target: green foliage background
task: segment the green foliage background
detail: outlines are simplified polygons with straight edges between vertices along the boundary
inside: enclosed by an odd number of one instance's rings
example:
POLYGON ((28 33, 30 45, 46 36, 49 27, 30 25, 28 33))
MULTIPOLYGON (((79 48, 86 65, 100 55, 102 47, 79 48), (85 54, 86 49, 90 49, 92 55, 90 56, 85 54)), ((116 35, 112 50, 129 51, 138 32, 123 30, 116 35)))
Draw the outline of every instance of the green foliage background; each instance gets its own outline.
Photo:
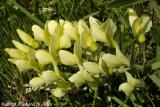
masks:
POLYGON ((103 22, 109 17, 110 17, 115 21, 118 26, 119 30, 115 36, 119 43, 121 50, 126 53, 130 53, 130 57, 133 67, 133 73, 137 73, 147 84, 146 89, 137 92, 130 98, 126 98, 122 93, 116 94, 117 90, 115 88, 116 86, 118 89, 118 83, 115 81, 124 81, 113 75, 109 81, 116 85, 113 89, 112 87, 99 87, 98 93, 101 99, 96 99, 96 103, 95 107, 101 106, 113 106, 117 107, 119 105, 127 107, 130 106, 138 107, 147 106, 149 107, 152 106, 154 107, 160 105, 160 93, 159 89, 160 85, 160 74, 159 72, 160 64, 154 65, 160 61, 160 38, 158 34, 160 35, 160 28, 159 24, 160 12, 160 8, 158 0, 157 1, 135 0, 1 0, 0 3, 0 94, 1 92, 0 102, 6 102, 8 101, 17 103, 20 102, 42 102, 50 100, 53 105, 58 106, 67 106, 71 107, 80 106, 91 106, 94 98, 94 93, 92 93, 88 90, 84 91, 81 88, 79 92, 76 90, 70 93, 62 99, 58 99, 50 95, 49 91, 43 91, 39 90, 31 93, 26 93, 24 85, 31 79, 32 75, 28 72, 26 77, 26 75, 20 73, 16 67, 7 61, 8 57, 6 53, 4 52, 4 48, 9 47, 13 47, 11 40, 14 39, 19 39, 15 29, 19 28, 31 34, 31 28, 33 24, 37 24, 42 27, 44 27, 44 23, 48 20, 52 19, 57 20, 61 18, 67 20, 73 21, 74 20, 78 20, 82 18, 88 21, 88 17, 92 15, 97 18, 103 22), (134 8, 140 16, 143 12, 144 13, 148 14, 151 18, 153 22, 153 26, 150 33, 147 34, 147 40, 144 46, 140 50, 139 56, 135 57, 136 51, 136 43, 131 33, 131 29, 128 22, 128 17, 127 8, 129 7, 134 8), (43 8, 50 8, 53 10, 48 12, 43 12, 43 8), (108 98, 106 95, 112 96, 112 99, 108 100, 108 98))

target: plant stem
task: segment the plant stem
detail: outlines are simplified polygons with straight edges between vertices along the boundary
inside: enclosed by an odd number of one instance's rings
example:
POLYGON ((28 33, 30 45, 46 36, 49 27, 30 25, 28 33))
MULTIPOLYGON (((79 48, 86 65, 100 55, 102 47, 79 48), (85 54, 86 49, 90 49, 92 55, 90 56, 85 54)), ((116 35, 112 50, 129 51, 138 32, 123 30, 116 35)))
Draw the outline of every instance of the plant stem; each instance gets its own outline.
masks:
POLYGON ((94 95, 94 99, 92 105, 92 107, 95 107, 96 99, 98 95, 98 88, 97 88, 93 91, 95 91, 94 95))
POLYGON ((148 94, 147 92, 146 95, 149 101, 151 102, 152 106, 153 107, 155 107, 155 104, 154 103, 148 94))
POLYGON ((144 72, 145 64, 146 60, 145 49, 145 41, 142 45, 143 58, 143 68, 142 75, 144 72))

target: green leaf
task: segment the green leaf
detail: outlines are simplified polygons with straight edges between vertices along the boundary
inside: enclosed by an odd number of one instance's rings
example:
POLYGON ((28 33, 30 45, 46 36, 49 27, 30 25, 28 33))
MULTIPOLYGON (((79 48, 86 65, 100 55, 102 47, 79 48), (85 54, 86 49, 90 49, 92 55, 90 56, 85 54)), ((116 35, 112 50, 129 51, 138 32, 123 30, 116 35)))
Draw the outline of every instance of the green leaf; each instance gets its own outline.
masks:
POLYGON ((118 103, 121 107, 130 107, 128 105, 123 102, 125 101, 122 101, 118 98, 116 96, 112 96, 114 97, 111 97, 114 101, 118 103))
POLYGON ((138 103, 137 99, 134 95, 133 93, 130 97, 131 102, 133 103, 134 107, 142 107, 142 105, 138 104, 138 103))
POLYGON ((28 11, 16 2, 13 0, 9 0, 7 1, 13 4, 17 7, 25 14, 27 15, 25 16, 27 16, 35 22, 42 27, 44 27, 44 23, 36 17, 34 16, 28 11))
POLYGON ((153 26, 151 29, 151 35, 156 43, 159 45, 157 45, 156 54, 156 62, 159 62, 160 60, 160 35, 159 37, 160 33, 160 26, 153 26))
POLYGON ((160 68, 160 62, 159 62, 152 64, 152 69, 154 70, 160 68))
POLYGON ((115 7, 116 8, 129 6, 135 4, 140 3, 146 1, 144 0, 114 0, 114 1, 110 3, 107 7, 115 7))
POLYGON ((16 102, 17 100, 15 96, 10 92, 9 91, 9 90, 2 88, 0 88, 0 91, 6 99, 12 102, 16 102))
POLYGON ((155 84, 159 87, 160 87, 160 71, 156 71, 156 72, 150 75, 149 76, 155 84))
POLYGON ((160 45, 157 45, 156 54, 156 62, 160 62, 160 45))
POLYGON ((153 26, 151 29, 151 33, 150 31, 152 38, 153 36, 154 41, 159 45, 160 45, 160 35, 159 37, 160 33, 160 26, 153 26))

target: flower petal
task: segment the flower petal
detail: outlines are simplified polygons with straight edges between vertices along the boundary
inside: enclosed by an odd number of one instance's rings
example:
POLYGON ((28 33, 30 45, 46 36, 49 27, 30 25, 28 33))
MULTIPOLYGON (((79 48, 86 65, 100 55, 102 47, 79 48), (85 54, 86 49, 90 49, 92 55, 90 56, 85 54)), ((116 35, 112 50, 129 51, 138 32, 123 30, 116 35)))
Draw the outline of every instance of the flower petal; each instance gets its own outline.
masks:
POLYGON ((108 67, 114 68, 120 65, 121 65, 121 63, 117 55, 108 54, 104 54, 102 57, 102 58, 105 62, 108 67))
POLYGON ((48 22, 48 30, 50 35, 54 36, 55 32, 56 32, 57 28, 59 25, 57 21, 53 20, 52 20, 48 22))
POLYGON ((16 65, 20 72, 21 71, 27 71, 33 68, 32 67, 32 66, 28 60, 20 59, 9 59, 7 60, 16 65))
POLYGON ((129 60, 123 55, 118 46, 116 46, 116 55, 117 55, 119 60, 121 63, 126 65, 129 66, 130 64, 129 60))
POLYGON ((147 15, 143 15, 140 17, 141 21, 141 26, 144 32, 148 32, 152 26, 152 22, 149 16, 147 15))
POLYGON ((67 35, 62 35, 60 39, 60 48, 67 48, 71 47, 71 41, 67 35))
POLYGON ((129 22, 131 26, 131 28, 134 22, 138 17, 137 14, 133 9, 129 8, 129 22))
POLYGON ((44 32, 42 28, 37 25, 33 25, 32 28, 32 29, 34 36, 35 40, 42 41, 44 41, 44 32))
POLYGON ((50 53, 44 50, 40 49, 41 50, 37 50, 35 54, 36 59, 37 59, 40 64, 45 64, 43 65, 47 64, 52 63, 52 57, 50 53))
POLYGON ((86 81, 84 77, 83 76, 83 71, 78 71, 78 72, 72 75, 69 79, 70 81, 74 83, 76 87, 79 87, 83 85, 83 83, 84 85, 86 81))
POLYGON ((67 21, 66 20, 63 26, 64 29, 63 30, 64 35, 70 36, 69 37, 73 40, 78 40, 78 32, 71 22, 67 21))
POLYGON ((12 40, 12 42, 15 46, 15 47, 24 52, 28 53, 31 48, 30 47, 19 42, 15 40, 12 40))
POLYGON ((94 75, 94 74, 98 74, 102 73, 102 70, 99 65, 93 62, 84 62, 83 65, 85 69, 85 70, 94 75))
POLYGON ((24 52, 18 49, 10 48, 6 48, 5 50, 9 55, 10 57, 18 59, 27 59, 27 54, 24 52))
POLYGON ((126 95, 127 96, 131 95, 132 91, 133 93, 134 88, 131 84, 127 83, 122 83, 119 87, 119 91, 123 91, 126 95))
POLYGON ((29 84, 34 88, 38 88, 42 87, 45 83, 43 79, 44 78, 39 77, 36 77, 32 78, 29 82, 29 84))
POLYGON ((65 91, 64 93, 63 90, 60 88, 55 88, 57 89, 52 89, 52 94, 57 97, 63 97, 65 95, 65 91))
POLYGON ((94 39, 94 41, 106 42, 107 40, 106 35, 104 31, 104 30, 100 24, 100 22, 96 19, 91 16, 90 15, 89 20, 91 29, 91 33, 94 39))
POLYGON ((66 51, 64 50, 60 50, 59 52, 59 56, 62 63, 66 65, 73 65, 78 63, 78 59, 76 55, 71 53, 71 52, 66 51))

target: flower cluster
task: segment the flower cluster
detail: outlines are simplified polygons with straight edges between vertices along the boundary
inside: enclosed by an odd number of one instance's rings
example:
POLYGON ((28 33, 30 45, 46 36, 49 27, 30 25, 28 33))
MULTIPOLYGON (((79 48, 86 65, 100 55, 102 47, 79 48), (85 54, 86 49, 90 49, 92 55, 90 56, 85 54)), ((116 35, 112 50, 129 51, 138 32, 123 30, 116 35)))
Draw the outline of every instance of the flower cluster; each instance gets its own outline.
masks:
MULTIPOLYGON (((115 68, 122 66, 130 66, 130 63, 127 57, 121 52, 117 43, 115 39, 114 40, 114 35, 117 29, 116 24, 110 18, 104 23, 102 23, 94 17, 90 16, 89 21, 90 28, 84 20, 74 21, 73 22, 65 21, 61 19, 58 21, 55 20, 47 21, 44 29, 43 29, 37 25, 33 25, 32 28, 34 38, 30 35, 20 29, 16 29, 18 34, 23 43, 21 43, 15 40, 12 41, 16 48, 6 48, 5 50, 11 58, 7 60, 16 65, 20 72, 24 72, 30 70, 36 71, 37 76, 32 78, 29 82, 30 85, 34 90, 43 86, 53 85, 56 86, 52 90, 52 94, 57 97, 61 97, 65 95, 66 92, 72 89, 73 85, 78 88, 82 86, 83 84, 94 81, 96 78, 100 78, 100 76, 107 75, 111 75, 114 71, 115 68), (63 64, 69 66, 78 67, 78 71, 73 74, 69 73, 67 76, 65 71, 61 71, 58 66, 63 64), (105 44, 109 47, 114 48, 116 53, 115 55, 110 53, 99 52, 100 43, 105 44), (83 55, 87 53, 92 56, 92 54, 97 52, 98 54, 91 59, 84 58, 83 55), (48 69, 46 65, 53 65, 53 67, 48 69)), ((120 91, 124 91, 127 96, 137 87, 144 85, 142 81, 135 79, 126 71, 127 80, 128 82, 121 84, 119 88, 120 91)), ((140 19, 136 18, 133 19, 133 16, 130 16, 130 22, 134 29, 133 21, 138 20, 135 24, 139 24, 140 19)), ((135 33, 136 37, 139 37, 138 41, 142 42, 141 36, 143 32, 139 33, 136 29, 137 32, 135 33)), ((129 10, 130 14, 134 10, 129 10)))

